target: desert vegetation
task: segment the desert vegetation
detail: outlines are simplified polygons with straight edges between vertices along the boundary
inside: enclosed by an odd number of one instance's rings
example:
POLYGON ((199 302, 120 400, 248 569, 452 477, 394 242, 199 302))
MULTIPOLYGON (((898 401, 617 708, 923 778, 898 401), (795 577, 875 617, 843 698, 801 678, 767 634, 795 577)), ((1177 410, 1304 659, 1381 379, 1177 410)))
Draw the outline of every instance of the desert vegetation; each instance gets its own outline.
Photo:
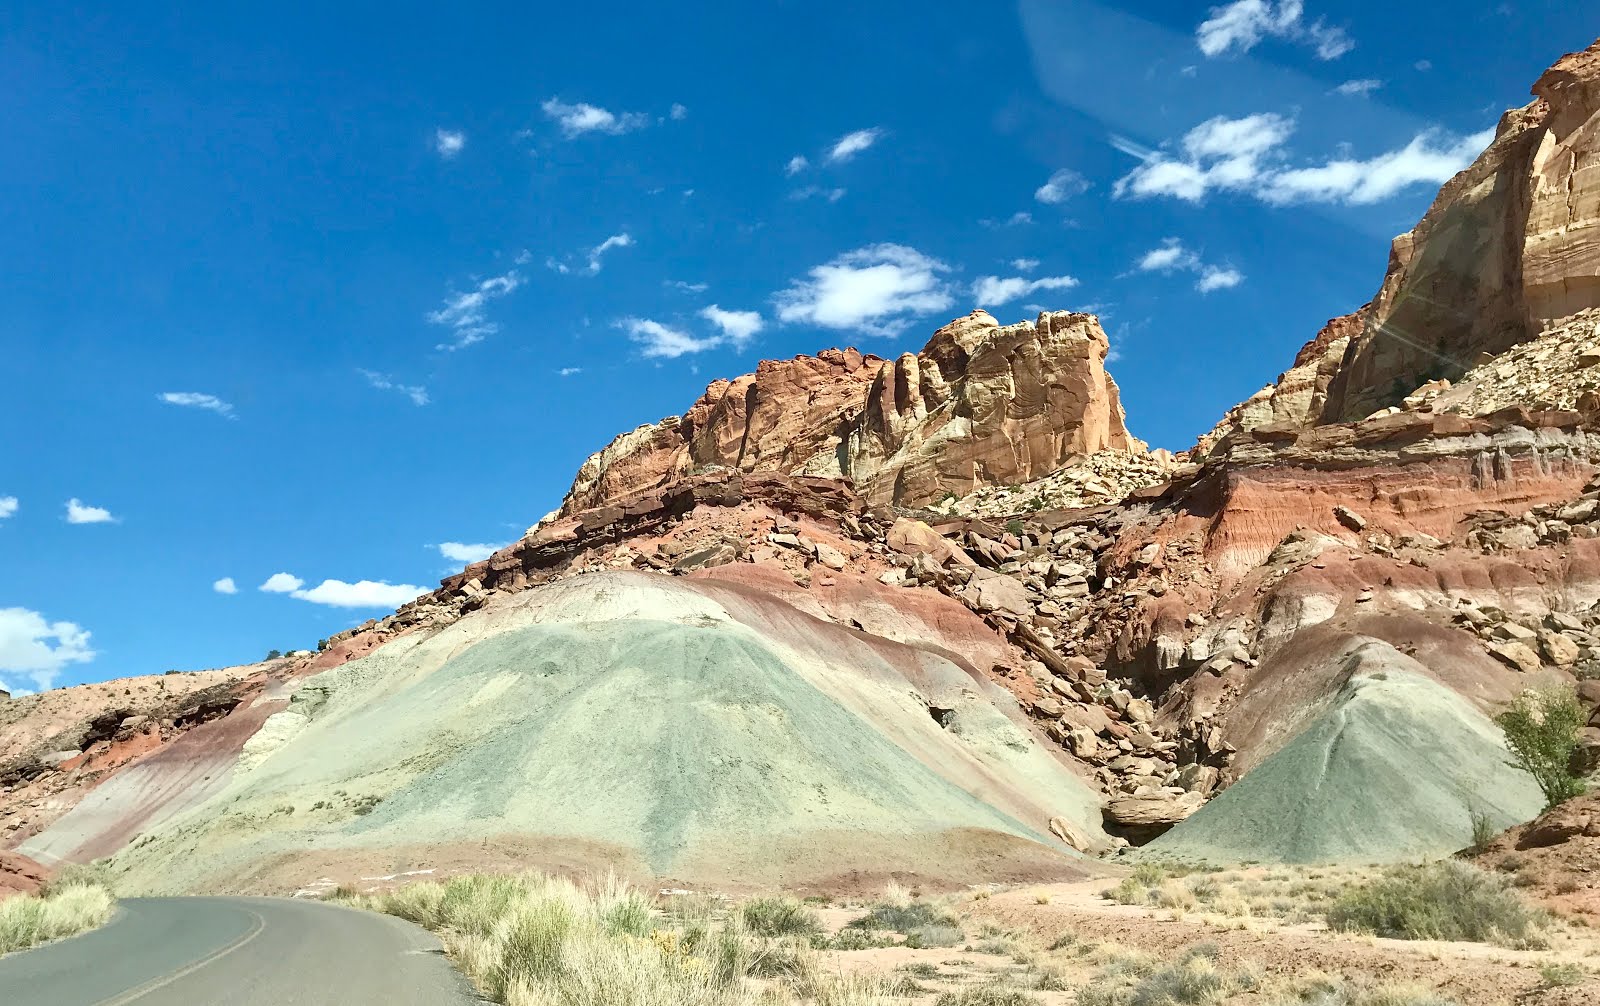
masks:
MULTIPOLYGON (((783 895, 739 902, 690 893, 657 899, 612 880, 581 883, 531 874, 506 877, 468 876, 369 895, 344 890, 335 896, 345 903, 406 918, 439 933, 450 955, 490 1000, 515 1006, 634 1004, 641 1006, 887 1006, 891 1002, 941 1006, 1210 1006, 1247 1000, 1269 1006, 1455 1006, 1455 1001, 1420 986, 1259 966, 1204 941, 1160 955, 1063 931, 1052 939, 1033 930, 1003 930, 978 913, 982 897, 923 897, 894 886, 868 900, 824 908, 783 895)), ((1248 883, 1278 884, 1281 900, 1298 898, 1333 928, 1397 935, 1531 945, 1542 921, 1493 875, 1449 863, 1384 871, 1274 871, 1275 880, 1222 871, 1189 873, 1150 864, 1119 891, 1184 891, 1192 898, 1249 902, 1248 883)), ((1587 980, 1580 969, 1552 965, 1541 972, 1545 987, 1587 980)))
POLYGON ((1289 923, 1323 923, 1333 930, 1396 938, 1481 942, 1515 948, 1540 946, 1553 921, 1544 913, 1529 906, 1508 879, 1461 861, 1445 861, 1387 867, 1333 866, 1192 872, 1181 866, 1145 862, 1102 896, 1122 904, 1211 913, 1234 918, 1270 918, 1289 923))
POLYGON ((59 877, 37 895, 11 897, 0 901, 0 954, 21 950, 77 934, 104 924, 112 916, 114 897, 108 887, 101 883, 98 873, 79 871, 59 877))
POLYGON ((1567 686, 1525 690, 1517 696, 1510 707, 1497 718, 1515 762, 1533 777, 1544 795, 1547 808, 1583 793, 1586 785, 1571 769, 1572 756, 1577 748, 1579 732, 1585 723, 1586 713, 1572 688, 1567 686))

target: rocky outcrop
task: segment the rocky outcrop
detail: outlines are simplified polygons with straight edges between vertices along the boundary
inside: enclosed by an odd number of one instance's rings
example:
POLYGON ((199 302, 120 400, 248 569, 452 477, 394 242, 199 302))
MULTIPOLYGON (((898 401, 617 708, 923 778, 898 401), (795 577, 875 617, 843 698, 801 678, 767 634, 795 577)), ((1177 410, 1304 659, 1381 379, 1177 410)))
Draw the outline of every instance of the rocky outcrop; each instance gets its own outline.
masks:
POLYGON ((1482 353, 1497 354, 1536 335, 1548 322, 1600 304, 1600 45, 1599 41, 1584 51, 1563 57, 1533 85, 1536 101, 1504 115, 1489 146, 1470 167, 1448 182, 1416 228, 1394 240, 1386 276, 1358 335, 1353 336, 1329 386, 1320 419, 1331 422, 1354 420, 1398 403, 1416 388, 1434 379, 1458 379, 1482 353))
POLYGON ((827 350, 817 356, 761 362, 755 374, 715 382, 687 413, 626 433, 584 462, 562 507, 565 515, 610 504, 634 493, 659 488, 693 471, 722 467, 747 472, 851 478, 871 502, 921 505, 982 487, 1032 481, 1056 471, 1073 458, 1107 450, 1143 451, 1144 445, 1127 432, 1116 385, 1103 368, 1109 342, 1093 315, 1060 312, 1041 314, 1036 321, 1001 327, 987 312, 977 311, 938 330, 920 353, 886 361, 851 350, 827 350))
MULTIPOLYGON (((816 355, 760 362, 755 373, 713 382, 687 413, 624 433, 582 464, 562 507, 566 514, 601 506, 638 492, 658 488, 696 470, 714 467, 786 473, 819 468, 826 472, 840 442, 841 427, 859 415, 863 393, 884 361, 855 351, 831 349, 816 355)), ((838 462, 830 464, 837 475, 838 462)))
POLYGON ((1041 314, 1036 321, 1001 327, 987 312, 977 311, 938 330, 918 356, 907 354, 883 366, 869 393, 865 409, 846 446, 846 475, 854 478, 871 501, 923 505, 948 494, 961 497, 983 486, 1026 483, 1056 471, 1073 458, 1109 449, 1142 452, 1145 446, 1127 432, 1117 387, 1103 367, 1110 344, 1094 315, 1063 312, 1041 314))

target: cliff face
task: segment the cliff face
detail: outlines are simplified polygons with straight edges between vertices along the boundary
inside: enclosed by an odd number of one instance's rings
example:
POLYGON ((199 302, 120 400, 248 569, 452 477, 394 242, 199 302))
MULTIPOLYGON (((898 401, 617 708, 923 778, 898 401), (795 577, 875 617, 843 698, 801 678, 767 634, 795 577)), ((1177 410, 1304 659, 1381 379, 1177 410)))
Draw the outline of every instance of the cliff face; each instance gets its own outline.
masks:
POLYGON ((873 502, 924 505, 949 494, 961 496, 983 486, 1027 482, 1058 470, 1072 457, 1109 449, 1143 451, 1145 446, 1127 432, 1116 386, 1103 367, 1109 341, 1093 315, 1056 312, 1003 328, 986 312, 976 311, 939 329, 920 353, 886 361, 851 350, 827 350, 817 356, 761 362, 755 374, 715 382, 686 414, 626 433, 585 461, 564 503, 563 513, 606 505, 638 491, 657 488, 695 469, 717 466, 748 472, 850 477, 873 502))
POLYGON ((1358 335, 1353 336, 1329 385, 1320 422, 1352 421, 1394 404, 1431 379, 1457 380, 1481 353, 1496 354, 1536 336, 1547 323, 1600 304, 1600 45, 1599 41, 1582 52, 1564 56, 1534 84, 1535 101, 1502 117, 1493 142, 1472 165, 1445 185, 1418 227, 1394 240, 1387 275, 1358 335))

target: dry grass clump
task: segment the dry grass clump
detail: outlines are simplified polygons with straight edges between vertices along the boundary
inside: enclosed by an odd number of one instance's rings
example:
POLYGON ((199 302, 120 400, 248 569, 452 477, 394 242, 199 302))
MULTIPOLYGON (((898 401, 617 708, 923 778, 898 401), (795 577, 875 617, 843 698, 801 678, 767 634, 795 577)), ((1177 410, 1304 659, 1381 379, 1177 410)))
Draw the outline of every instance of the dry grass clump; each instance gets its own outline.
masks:
POLYGON ((1456 1001, 1442 996, 1435 992, 1415 985, 1379 983, 1331 978, 1320 978, 1307 983, 1296 996, 1277 1000, 1274 1006, 1460 1006, 1456 1001))
POLYGON ((869 948, 894 945, 894 941, 881 935, 890 932, 901 934, 907 947, 918 948, 951 947, 961 942, 963 935, 956 915, 940 903, 915 897, 898 885, 890 884, 881 897, 868 905, 866 914, 850 921, 836 937, 831 946, 841 950, 869 948))
POLYGON ((1334 930, 1368 932, 1381 936, 1409 939, 1483 942, 1518 948, 1542 945, 1547 918, 1527 905, 1505 879, 1464 862, 1449 860, 1425 865, 1395 867, 1376 880, 1345 892, 1326 910, 1328 925, 1334 930))
POLYGON ((104 924, 112 914, 114 898, 109 889, 96 883, 81 882, 56 883, 41 896, 13 896, 0 902, 0 954, 21 950, 73 935, 104 924))
POLYGON ((1147 958, 1115 958, 1104 967, 1099 977, 1078 991, 1077 1006, 1214 1006, 1239 993, 1255 991, 1260 980, 1249 967, 1231 968, 1221 964, 1219 950, 1213 944, 1200 944, 1187 951, 1177 962, 1164 966, 1152 966, 1147 958))
POLYGON ((649 898, 613 879, 587 886, 537 874, 514 876, 465 876, 443 883, 422 883, 384 894, 341 898, 352 905, 406 918, 439 933, 449 953, 491 1001, 517 1006, 770 1006, 797 999, 820 1006, 881 1006, 897 989, 893 980, 832 975, 823 968, 809 938, 814 917, 800 905, 780 899, 758 899, 719 919, 709 901, 672 903, 670 913, 658 913, 649 898))

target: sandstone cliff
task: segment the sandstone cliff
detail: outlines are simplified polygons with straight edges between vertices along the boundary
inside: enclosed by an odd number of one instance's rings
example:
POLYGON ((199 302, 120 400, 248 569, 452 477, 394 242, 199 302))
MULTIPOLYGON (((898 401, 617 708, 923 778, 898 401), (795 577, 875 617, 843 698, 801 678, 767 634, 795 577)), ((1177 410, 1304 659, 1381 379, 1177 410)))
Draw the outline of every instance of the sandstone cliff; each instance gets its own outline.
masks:
POLYGON ((871 501, 923 506, 948 494, 963 496, 982 486, 1024 483, 1055 472, 1073 458, 1109 449, 1142 452, 1145 445, 1127 433, 1117 387, 1103 367, 1109 343, 1096 317, 1068 312, 1044 313, 1035 321, 1003 326, 981 309, 938 329, 920 353, 886 361, 851 350, 827 350, 817 356, 761 362, 755 374, 714 382, 687 413, 626 433, 584 462, 563 504, 563 514, 605 505, 700 469, 722 467, 742 471, 852 478, 871 501))
POLYGON ((1474 163, 1447 183, 1415 229, 1394 239, 1385 279, 1372 302, 1350 315, 1332 320, 1279 380, 1234 408, 1199 444, 1199 455, 1209 453, 1227 433, 1274 425, 1298 428, 1360 419, 1386 408, 1400 406, 1421 387, 1437 381, 1456 382, 1480 361, 1538 337, 1548 327, 1600 303, 1600 43, 1561 58, 1532 87, 1536 101, 1504 114, 1489 146, 1474 163))

